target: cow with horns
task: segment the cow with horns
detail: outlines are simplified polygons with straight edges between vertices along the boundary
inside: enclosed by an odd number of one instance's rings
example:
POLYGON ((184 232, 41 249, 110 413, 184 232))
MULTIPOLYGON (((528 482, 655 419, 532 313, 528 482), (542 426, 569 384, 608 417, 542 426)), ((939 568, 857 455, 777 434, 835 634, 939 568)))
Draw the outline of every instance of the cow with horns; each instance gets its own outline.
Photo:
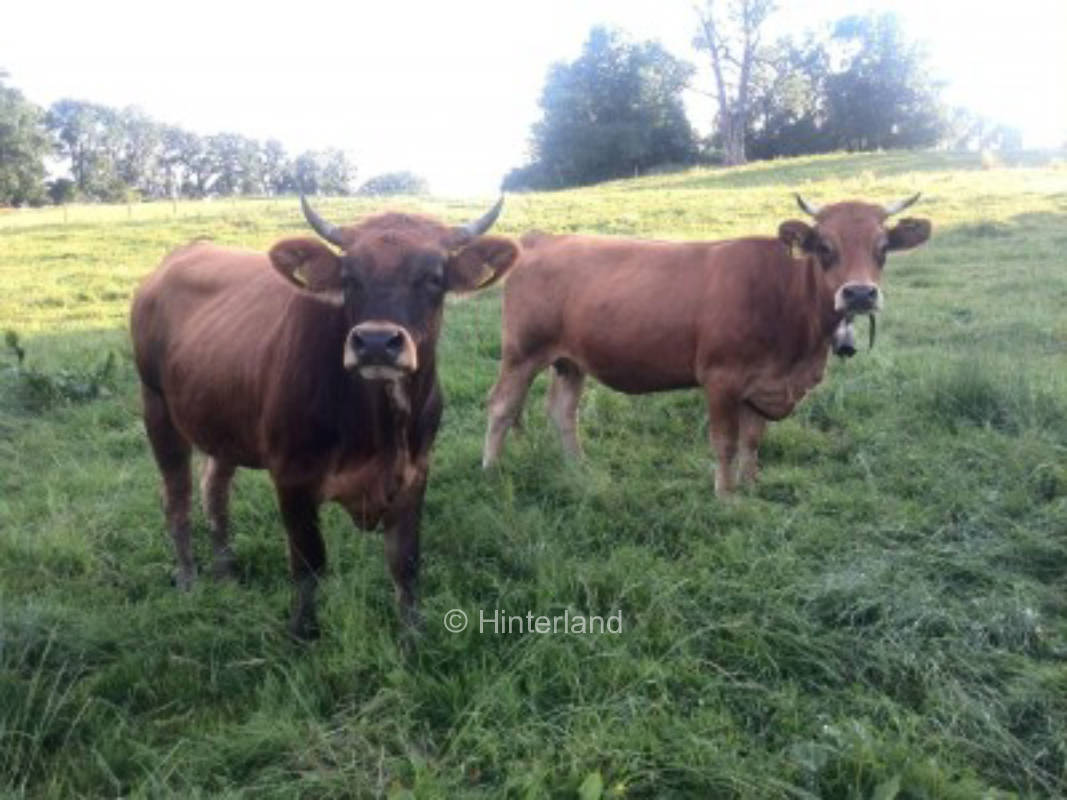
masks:
POLYGON ((634 394, 697 386, 704 388, 709 409, 711 442, 718 456, 715 489, 721 496, 757 476, 757 449, 768 421, 784 419, 806 393, 821 381, 831 348, 845 356, 854 351, 852 318, 877 313, 884 303, 880 284, 887 253, 919 246, 930 236, 930 222, 907 218, 888 228, 886 219, 915 203, 919 195, 885 206, 853 201, 818 207, 797 196, 800 208, 814 218, 814 225, 795 219, 780 224, 777 237, 753 237, 714 242, 668 242, 572 235, 527 234, 522 239, 523 252, 504 289, 502 359, 498 380, 491 393, 483 465, 488 467, 499 458, 508 428, 516 422, 533 377, 550 364, 555 368, 547 405, 568 454, 578 455, 577 410, 584 379, 588 373, 611 388, 634 394))
POLYGON ((227 506, 231 480, 238 466, 269 471, 289 541, 289 561, 295 588, 289 629, 302 639, 316 634, 315 591, 326 562, 317 509, 326 500, 340 503, 360 528, 384 527, 386 557, 402 615, 413 620, 419 552, 418 526, 427 479, 429 456, 443 407, 434 358, 446 293, 475 291, 498 281, 517 259, 518 249, 510 239, 485 235, 501 211, 503 197, 484 217, 455 228, 421 215, 385 212, 344 228, 326 222, 300 197, 309 226, 341 253, 312 238, 285 239, 264 253, 198 242, 174 251, 143 281, 132 303, 131 328, 136 366, 141 380, 146 431, 163 479, 166 518, 177 556, 177 586, 188 589, 196 575, 189 521, 191 449, 207 455, 200 486, 213 544, 213 572, 220 577, 233 573, 234 557, 229 541, 227 506))

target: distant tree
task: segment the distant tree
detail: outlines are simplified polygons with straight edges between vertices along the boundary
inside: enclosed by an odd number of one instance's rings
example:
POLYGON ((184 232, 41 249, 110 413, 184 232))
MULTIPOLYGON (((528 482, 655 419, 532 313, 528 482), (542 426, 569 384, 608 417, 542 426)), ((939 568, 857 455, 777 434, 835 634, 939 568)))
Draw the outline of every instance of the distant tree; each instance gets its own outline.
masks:
POLYGON ((47 182, 46 187, 46 192, 50 200, 56 205, 60 205, 75 201, 77 194, 77 187, 74 181, 68 178, 58 178, 47 182))
POLYGON ((206 144, 210 159, 218 175, 211 189, 221 195, 260 194, 264 192, 263 175, 263 166, 259 142, 231 132, 208 136, 206 144))
POLYGON ((37 203, 44 198, 43 180, 45 173, 44 160, 51 150, 51 144, 43 123, 43 114, 40 108, 26 100, 20 91, 4 85, 5 72, 0 69, 0 204, 14 204, 37 203))
POLYGON ((83 101, 64 99, 55 103, 50 107, 45 119, 47 127, 56 138, 56 146, 59 153, 68 159, 71 174, 78 187, 80 193, 87 197, 106 199, 114 190, 118 179, 115 173, 115 162, 118 149, 114 128, 117 115, 113 110, 107 107, 83 101))
POLYGON ((295 189, 310 194, 319 194, 321 182, 321 168, 319 160, 314 151, 305 151, 294 158, 291 168, 295 189))
POLYGON ((945 113, 939 101, 940 86, 930 79, 925 54, 921 46, 906 39, 896 16, 890 13, 846 17, 837 22, 832 32, 832 44, 836 47, 842 66, 831 73, 826 80, 826 126, 836 148, 851 150, 925 147, 935 145, 945 133, 945 113))
MULTIPOLYGON (((126 200, 138 197, 205 197, 212 193, 229 196, 287 192, 304 186, 311 192, 326 192, 340 195, 351 194, 356 170, 342 150, 307 151, 288 161, 283 145, 276 140, 260 141, 231 132, 202 136, 173 125, 160 125, 136 107, 119 110, 83 101, 64 99, 52 105, 44 119, 55 152, 67 158, 76 193, 89 199, 126 200)), ((57 197, 67 197, 68 188, 57 180, 50 187, 57 197)), ((44 187, 38 177, 39 197, 44 198, 44 187)), ((45 134, 45 149, 51 144, 45 134)))
POLYGON ((429 190, 428 182, 422 177, 408 171, 397 171, 380 174, 366 181, 359 189, 357 194, 363 196, 380 196, 404 194, 409 195, 427 194, 429 190))
POLYGON ((159 134, 160 138, 158 160, 161 185, 161 196, 175 198, 181 194, 186 172, 184 165, 184 155, 190 134, 179 127, 171 125, 165 125, 160 128, 159 134))
POLYGON ((824 39, 809 32, 802 41, 789 37, 782 38, 766 52, 764 66, 760 71, 760 80, 752 92, 746 146, 746 156, 758 159, 823 152, 833 149, 834 144, 825 127, 826 113, 825 87, 829 72, 830 55, 824 39))
POLYGON ((628 176, 665 163, 687 163, 697 154, 693 135, 680 96, 692 73, 692 66, 671 56, 659 44, 648 42, 636 44, 624 40, 618 33, 598 26, 592 30, 579 58, 570 64, 558 63, 551 67, 540 99, 544 117, 534 126, 531 144, 532 164, 512 171, 505 180, 505 188, 556 188, 628 176))
POLYGON ((693 46, 707 53, 714 78, 714 89, 711 93, 718 105, 716 127, 725 165, 743 164, 746 160, 745 138, 749 125, 754 81, 762 59, 762 27, 775 8, 774 0, 729 0, 725 3, 718 3, 714 0, 705 0, 704 6, 696 8, 699 24, 693 46))
POLYGON ((329 149, 319 154, 320 172, 320 184, 319 191, 325 194, 337 196, 346 196, 352 194, 352 185, 354 181, 356 172, 343 151, 338 149, 329 149))
POLYGON ((294 190, 292 174, 284 147, 277 139, 268 139, 265 143, 262 150, 263 178, 266 190, 272 194, 278 194, 294 190))
POLYGON ((114 135, 118 140, 118 152, 114 171, 118 178, 125 186, 138 191, 142 196, 149 197, 159 196, 165 193, 164 179, 160 163, 162 139, 161 127, 138 108, 130 107, 118 113, 114 121, 115 126, 114 135))

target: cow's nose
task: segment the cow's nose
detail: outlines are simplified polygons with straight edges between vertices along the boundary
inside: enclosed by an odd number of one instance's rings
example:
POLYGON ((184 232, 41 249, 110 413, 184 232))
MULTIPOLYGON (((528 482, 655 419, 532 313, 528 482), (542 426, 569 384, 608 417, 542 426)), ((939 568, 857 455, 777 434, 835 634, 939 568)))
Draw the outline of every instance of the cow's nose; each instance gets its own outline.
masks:
POLYGON ((869 310, 876 306, 878 298, 878 286, 871 284, 850 284, 842 288, 842 297, 847 307, 851 309, 860 310, 869 310))
POLYGON ((372 328, 354 328, 351 333, 351 339, 352 347, 360 363, 366 365, 392 365, 396 363, 404 351, 406 341, 403 331, 399 328, 389 328, 376 326, 372 328))

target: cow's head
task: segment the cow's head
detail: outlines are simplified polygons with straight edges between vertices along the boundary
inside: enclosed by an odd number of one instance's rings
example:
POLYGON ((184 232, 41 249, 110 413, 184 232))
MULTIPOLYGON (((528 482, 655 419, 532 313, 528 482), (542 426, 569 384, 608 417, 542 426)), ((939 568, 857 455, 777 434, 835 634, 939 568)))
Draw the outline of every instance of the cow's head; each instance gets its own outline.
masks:
POLYGON ((484 235, 501 212, 503 197, 482 217, 465 225, 450 227, 425 216, 400 213, 379 214, 347 227, 335 226, 319 216, 301 196, 304 217, 319 236, 342 250, 339 255, 316 239, 302 238, 281 241, 270 250, 271 263, 284 277, 305 289, 327 295, 343 306, 347 331, 341 357, 344 368, 362 378, 395 380, 416 372, 423 363, 430 361, 440 329, 444 297, 447 292, 468 292, 486 287, 502 277, 518 257, 518 247, 508 238, 484 235))
POLYGON ((887 252, 913 248, 925 242, 931 234, 931 223, 926 219, 904 218, 889 228, 886 224, 888 218, 915 203, 920 198, 918 193, 909 198, 884 206, 859 202, 843 202, 818 208, 797 194, 797 201, 801 209, 814 218, 814 226, 798 220, 790 220, 780 224, 779 235, 782 241, 795 252, 799 251, 814 258, 820 266, 825 288, 832 298, 834 312, 849 320, 858 314, 872 314, 882 309, 884 300, 880 285, 887 252))

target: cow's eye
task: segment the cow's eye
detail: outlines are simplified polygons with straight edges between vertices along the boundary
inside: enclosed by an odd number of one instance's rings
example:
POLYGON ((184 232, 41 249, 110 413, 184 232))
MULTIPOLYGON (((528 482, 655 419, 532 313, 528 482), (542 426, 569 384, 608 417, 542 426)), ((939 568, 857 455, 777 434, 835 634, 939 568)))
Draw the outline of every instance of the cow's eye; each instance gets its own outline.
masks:
POLYGON ((816 253, 823 265, 828 267, 834 260, 835 255, 833 249, 827 242, 820 240, 816 245, 816 253))
POLYGON ((443 278, 435 274, 426 274, 419 279, 418 284, 419 288, 428 293, 437 294, 443 293, 444 287, 443 278))

